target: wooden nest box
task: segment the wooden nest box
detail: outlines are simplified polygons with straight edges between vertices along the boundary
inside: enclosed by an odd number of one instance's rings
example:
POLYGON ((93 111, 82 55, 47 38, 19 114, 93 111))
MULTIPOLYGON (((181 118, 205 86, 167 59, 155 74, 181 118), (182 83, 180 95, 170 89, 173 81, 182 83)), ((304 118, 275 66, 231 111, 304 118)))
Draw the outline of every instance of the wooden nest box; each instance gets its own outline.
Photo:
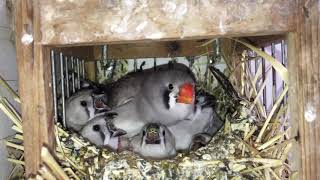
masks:
POLYGON ((74 54, 82 57, 95 58, 93 45, 110 44, 110 48, 114 48, 113 58, 140 57, 163 57, 173 53, 183 56, 195 55, 188 47, 197 45, 199 39, 210 39, 216 37, 236 37, 285 34, 288 42, 289 84, 290 93, 289 100, 291 122, 299 126, 301 162, 300 178, 313 180, 320 177, 320 153, 318 149, 320 141, 320 55, 319 40, 320 36, 319 1, 301 0, 266 0, 254 1, 250 0, 234 1, 213 0, 203 1, 192 0, 160 1, 148 1, 79 0, 75 1, 67 0, 16 0, 16 35, 17 57, 19 76, 19 90, 22 102, 22 111, 26 172, 26 176, 36 173, 42 161, 40 157, 41 146, 45 145, 52 149, 55 145, 51 82, 50 49, 55 48, 72 47, 64 52, 74 54), (148 43, 141 48, 134 44, 148 43), (184 40, 178 43, 167 43, 178 40, 184 40))

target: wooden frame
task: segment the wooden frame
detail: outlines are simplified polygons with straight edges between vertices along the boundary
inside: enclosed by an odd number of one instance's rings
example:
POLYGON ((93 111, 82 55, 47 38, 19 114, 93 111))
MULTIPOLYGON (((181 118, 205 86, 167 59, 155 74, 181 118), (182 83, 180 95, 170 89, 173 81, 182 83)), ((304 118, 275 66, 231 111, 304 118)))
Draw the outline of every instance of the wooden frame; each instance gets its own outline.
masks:
POLYGON ((53 126, 53 115, 50 72, 49 50, 50 46, 67 46, 109 43, 144 42, 186 39, 210 38, 222 36, 245 36, 268 35, 283 33, 288 34, 289 52, 290 98, 291 122, 298 124, 301 161, 300 177, 304 179, 317 179, 320 175, 320 152, 317 148, 320 143, 320 91, 320 61, 319 57, 320 51, 319 40, 320 36, 319 1, 301 0, 290 1, 286 0, 271 1, 258 1, 244 0, 240 2, 227 2, 218 0, 202 1, 190 0, 177 2, 171 5, 169 1, 148 1, 144 4, 135 3, 131 4, 123 4, 128 1, 94 0, 68 1, 42 0, 16 0, 16 36, 17 56, 19 75, 19 92, 21 96, 26 168, 26 177, 36 173, 41 162, 40 153, 41 146, 45 145, 52 149, 54 145, 53 126), (146 19, 148 26, 144 25, 146 19))

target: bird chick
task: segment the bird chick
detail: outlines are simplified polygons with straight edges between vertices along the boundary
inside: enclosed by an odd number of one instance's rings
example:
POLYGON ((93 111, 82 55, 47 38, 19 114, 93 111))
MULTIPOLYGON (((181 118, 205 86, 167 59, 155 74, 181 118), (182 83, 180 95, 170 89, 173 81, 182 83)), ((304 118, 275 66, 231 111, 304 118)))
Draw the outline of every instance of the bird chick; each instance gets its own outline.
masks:
POLYGON ((130 149, 136 153, 137 153, 143 157, 153 159, 164 159, 173 157, 176 155, 175 144, 175 140, 173 135, 167 127, 163 125, 155 123, 150 123, 145 126, 142 130, 140 134, 132 138, 129 145, 130 149))
POLYGON ((84 126, 80 132, 81 135, 86 139, 92 143, 100 147, 106 147, 111 149, 112 150, 118 150, 121 146, 121 141, 120 136, 124 135, 126 132, 120 129, 116 129, 107 119, 107 114, 99 114, 92 119, 84 126))
POLYGON ((110 109, 105 103, 105 98, 104 94, 96 94, 95 95, 94 90, 87 90, 83 91, 80 91, 75 94, 68 99, 67 98, 66 105, 66 123, 67 127, 74 130, 78 132, 89 120, 90 119, 94 117, 94 115, 103 112, 110 110, 110 109))

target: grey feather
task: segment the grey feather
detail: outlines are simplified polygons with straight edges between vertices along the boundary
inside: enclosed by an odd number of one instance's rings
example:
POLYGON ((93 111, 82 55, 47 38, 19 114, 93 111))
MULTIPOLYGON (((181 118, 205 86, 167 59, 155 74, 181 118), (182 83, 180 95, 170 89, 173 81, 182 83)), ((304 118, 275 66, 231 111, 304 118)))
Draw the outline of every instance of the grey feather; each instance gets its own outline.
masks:
POLYGON ((222 126, 223 124, 219 117, 214 110, 210 107, 206 107, 197 112, 194 119, 190 121, 183 121, 175 125, 167 127, 170 129, 170 130, 174 135, 176 143, 176 149, 178 150, 185 151, 189 151, 190 146, 192 142, 193 137, 197 134, 203 133, 207 134, 212 137, 222 126))
POLYGON ((80 91, 75 94, 68 99, 67 98, 66 105, 66 123, 67 127, 74 130, 78 132, 89 120, 95 116, 95 114, 103 112, 109 110, 109 106, 97 107, 95 106, 95 102, 97 102, 97 98, 101 98, 100 104, 107 100, 105 99, 103 94, 101 95, 95 95, 96 91, 96 90, 92 89, 90 90, 86 90, 80 91))
POLYGON ((119 136, 116 137, 112 136, 112 132, 110 130, 107 125, 106 118, 105 114, 100 114, 98 115, 97 115, 92 119, 81 129, 80 134, 89 141, 94 144, 101 147, 107 147, 111 149, 112 150, 117 150, 119 146, 119 136))
POLYGON ((107 88, 108 98, 111 107, 113 107, 112 111, 117 112, 118 116, 113 119, 112 121, 116 127, 124 130, 127 132, 126 137, 131 137, 139 133, 143 126, 149 123, 160 123, 165 125, 169 125, 177 123, 182 120, 187 119, 192 119, 194 115, 194 101, 195 97, 193 97, 193 102, 189 104, 176 103, 174 107, 168 109, 168 101, 164 102, 164 94, 168 89, 168 84, 173 84, 174 88, 179 88, 181 85, 186 83, 195 84, 194 76, 188 67, 182 64, 174 64, 173 68, 169 68, 168 65, 160 65, 156 70, 152 69, 148 69, 141 72, 130 73, 107 88))
POLYGON ((158 144, 147 144, 146 141, 146 135, 142 132, 147 130, 149 124, 147 124, 137 136, 133 137, 130 141, 130 145, 129 145, 133 151, 139 154, 143 157, 145 158, 156 159, 165 159, 173 157, 176 155, 175 144, 175 140, 173 135, 169 129, 165 126, 158 123, 159 129, 160 143, 158 144), (164 132, 166 133, 161 133, 164 132))
POLYGON ((76 131, 78 131, 87 123, 89 119, 93 117, 95 111, 93 105, 93 99, 91 95, 92 91, 93 90, 84 90, 86 91, 81 91, 75 94, 68 99, 67 98, 66 105, 66 123, 67 127, 72 129, 76 131), (86 102, 86 106, 82 106, 80 102, 86 102))

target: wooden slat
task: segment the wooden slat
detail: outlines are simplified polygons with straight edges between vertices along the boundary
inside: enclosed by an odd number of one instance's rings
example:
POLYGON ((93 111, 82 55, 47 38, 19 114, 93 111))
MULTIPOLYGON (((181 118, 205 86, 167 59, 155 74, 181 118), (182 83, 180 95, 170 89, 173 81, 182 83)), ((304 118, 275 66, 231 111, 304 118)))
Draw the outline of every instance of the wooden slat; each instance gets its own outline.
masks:
POLYGON ((259 36, 249 37, 245 38, 249 43, 258 47, 263 47, 270 46, 272 42, 273 43, 282 43, 280 42, 286 38, 286 35, 284 34, 280 35, 276 35, 264 36, 259 36))
POLYGON ((52 47, 51 49, 55 50, 55 52, 62 52, 64 55, 69 56, 74 56, 87 60, 92 60, 94 58, 93 55, 93 46, 78 46, 74 47, 52 47))
MULTIPOLYGON (((154 58, 179 57, 194 56, 198 56, 205 53, 209 50, 212 50, 212 43, 207 46, 199 47, 207 40, 186 40, 182 41, 158 42, 139 43, 121 44, 114 44, 108 45, 108 51, 107 56, 111 59, 124 59, 145 58, 154 58)), ((101 52, 102 46, 95 46, 95 51, 100 53, 95 57, 101 59, 101 52)))
POLYGON ((51 85, 51 70, 48 50, 42 47, 39 41, 41 37, 39 19, 39 12, 37 8, 38 0, 16 0, 16 40, 17 58, 19 81, 19 93, 22 101, 21 108, 23 124, 24 140, 24 148, 26 168, 26 176, 35 175, 41 162, 40 153, 40 149, 44 143, 49 147, 53 147, 54 142, 53 129, 53 123, 52 119, 53 115, 52 110, 52 101, 50 83, 51 85), (26 37, 26 33, 32 36, 34 41, 32 42, 22 41, 23 37, 26 37))
MULTIPOLYGON (((123 44, 114 44, 109 46, 108 51, 108 58, 137 58, 170 57, 175 57, 180 56, 178 57, 193 56, 198 56, 206 52, 207 52, 207 47, 198 47, 205 42, 201 40, 195 41, 197 40, 190 40, 188 41, 182 41, 160 42, 141 43, 123 44)), ((209 47, 213 47, 210 44, 209 47)))
MULTIPOLYGON (((301 151, 301 170, 299 179, 312 180, 319 179, 320 175, 320 153, 319 149, 320 139, 320 59, 319 55, 320 49, 319 43, 320 33, 320 23, 319 19, 320 11, 318 7, 320 7, 320 2, 318 1, 298 0, 297 30, 289 39, 290 48, 289 49, 289 61, 288 59, 290 76, 290 105, 291 113, 290 117, 293 122, 299 122, 299 128, 301 151)), ((296 155, 294 158, 298 158, 296 155)))
POLYGON ((96 82, 96 65, 94 61, 89 61, 91 62, 85 62, 85 73, 86 73, 85 75, 86 79, 87 79, 94 82, 95 80, 96 82))
POLYGON ((54 45, 82 44, 113 43, 122 43, 125 41, 193 39, 205 38, 209 38, 226 35, 231 36, 244 36, 277 34, 293 30, 294 26, 295 1, 285 0, 254 1, 250 0, 234 1, 208 0, 204 1, 186 0, 169 1, 161 0, 132 1, 96 0, 66 1, 44 0, 40 1, 41 17, 42 43, 54 45))
POLYGON ((86 78, 92 81, 96 81, 97 66, 95 61, 99 58, 100 59, 101 59, 102 51, 102 47, 100 46, 94 46, 93 49, 93 61, 91 61, 85 62, 85 68, 86 74, 86 78))

